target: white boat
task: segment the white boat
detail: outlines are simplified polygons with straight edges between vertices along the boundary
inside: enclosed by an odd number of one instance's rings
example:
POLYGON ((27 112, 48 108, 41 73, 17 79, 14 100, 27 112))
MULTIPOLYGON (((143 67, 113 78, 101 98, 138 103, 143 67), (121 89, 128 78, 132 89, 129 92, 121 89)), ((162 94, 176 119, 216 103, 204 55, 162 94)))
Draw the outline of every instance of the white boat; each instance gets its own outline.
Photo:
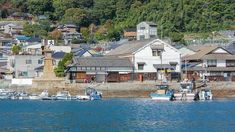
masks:
POLYGON ((101 100, 102 96, 102 93, 96 90, 95 88, 87 87, 85 90, 85 94, 83 95, 78 95, 75 97, 79 100, 101 100))
POLYGON ((29 95, 29 99, 32 100, 40 100, 41 99, 40 96, 39 96, 36 94, 31 94, 33 95, 29 95))
POLYGON ((19 93, 18 97, 19 95, 18 99, 21 100, 29 99, 29 97, 27 93, 23 92, 19 93))
POLYGON ((184 81, 186 82, 181 82, 180 85, 180 91, 175 93, 174 94, 174 100, 187 100, 191 101, 195 99, 195 93, 192 91, 193 87, 193 83, 189 81, 184 81))
POLYGON ((201 89, 198 93, 199 99, 202 100, 212 100, 213 96, 213 95, 210 89, 206 88, 207 89, 201 89))
POLYGON ((77 94, 76 99, 81 100, 90 100, 90 96, 86 95, 78 95, 77 94))
POLYGON ((56 100, 71 100, 71 96, 69 92, 67 91, 61 91, 57 93, 55 97, 56 97, 56 100))
POLYGON ((161 101, 168 101, 172 100, 173 94, 169 89, 169 86, 167 85, 155 85, 159 88, 155 91, 157 92, 152 93, 151 92, 149 96, 150 96, 152 100, 161 101))

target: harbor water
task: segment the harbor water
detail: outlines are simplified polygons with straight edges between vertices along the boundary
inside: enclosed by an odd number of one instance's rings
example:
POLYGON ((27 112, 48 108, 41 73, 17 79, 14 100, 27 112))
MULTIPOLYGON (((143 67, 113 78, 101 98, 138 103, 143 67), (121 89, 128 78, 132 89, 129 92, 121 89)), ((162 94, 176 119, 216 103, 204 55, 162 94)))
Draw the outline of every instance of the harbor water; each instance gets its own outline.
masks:
POLYGON ((0 100, 0 132, 25 132, 29 131, 46 132, 50 131, 63 132, 103 132, 107 131, 118 132, 129 132, 148 131, 152 132, 157 131, 191 132, 212 131, 219 132, 223 131, 230 132, 235 131, 235 99, 220 99, 211 101, 191 102, 158 102, 148 99, 142 99, 126 98, 118 99, 115 98, 111 99, 106 99, 98 101, 41 101, 19 100, 0 100))

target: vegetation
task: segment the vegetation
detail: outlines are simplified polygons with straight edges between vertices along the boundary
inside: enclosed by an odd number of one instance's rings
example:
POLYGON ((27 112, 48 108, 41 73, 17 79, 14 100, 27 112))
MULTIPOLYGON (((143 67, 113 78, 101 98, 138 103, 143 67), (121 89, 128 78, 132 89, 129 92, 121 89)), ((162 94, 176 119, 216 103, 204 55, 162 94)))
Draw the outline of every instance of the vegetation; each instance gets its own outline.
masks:
POLYGON ((15 44, 16 45, 13 45, 11 49, 12 53, 12 54, 16 55, 19 54, 19 53, 21 49, 21 47, 20 46, 15 44))
POLYGON ((66 68, 66 66, 70 64, 72 60, 73 56, 73 54, 71 53, 66 53, 63 58, 63 59, 59 61, 57 68, 54 69, 55 73, 57 77, 63 77, 65 73, 64 72, 66 68))
MULTIPOLYGON (((183 41, 183 33, 205 33, 225 29, 235 28, 235 2, 232 0, 166 0, 102 0, 27 0, 0 0, 0 11, 1 9, 0 17, 5 18, 15 11, 28 12, 36 16, 41 15, 45 15, 52 21, 63 23, 73 23, 81 27, 88 28, 82 31, 87 33, 89 28, 89 35, 84 35, 87 41, 94 40, 118 40, 123 29, 124 28, 135 27, 136 24, 142 21, 152 21, 157 23, 159 36, 163 36, 171 37, 173 41, 183 41), (90 30, 90 25, 97 25, 94 31, 90 30), (111 27, 104 26, 108 23, 112 23, 111 27)), ((40 30, 39 35, 44 35, 44 31, 40 30)))

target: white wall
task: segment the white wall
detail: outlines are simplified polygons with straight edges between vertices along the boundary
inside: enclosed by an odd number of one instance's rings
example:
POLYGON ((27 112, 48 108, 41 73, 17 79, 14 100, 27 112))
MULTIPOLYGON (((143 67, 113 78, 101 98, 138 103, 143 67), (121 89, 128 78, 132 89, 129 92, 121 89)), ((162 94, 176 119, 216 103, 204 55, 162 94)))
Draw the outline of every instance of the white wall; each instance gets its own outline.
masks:
POLYGON ((11 84, 18 85, 32 85, 32 79, 12 79, 12 80, 11 84))
MULTIPOLYGON (((153 67, 153 64, 161 64, 161 61, 160 56, 152 56, 152 48, 151 50, 150 45, 148 45, 148 46, 136 53, 134 58, 135 68, 135 72, 154 72, 158 71, 153 67), (138 62, 145 62, 144 69, 145 70, 138 70, 138 62)), ((173 47, 169 46, 166 44, 164 44, 164 51, 162 55, 162 64, 169 64, 169 62, 178 62, 177 66, 176 67, 176 72, 180 72, 181 71, 180 66, 181 65, 180 58, 180 53, 176 51, 173 47)), ((154 42, 157 44, 160 42, 154 42)))
POLYGON ((71 51, 71 47, 69 46, 50 46, 50 49, 53 51, 57 52, 62 51, 66 53, 70 53, 71 51))
POLYGON ((214 51, 212 52, 215 53, 228 53, 228 52, 221 48, 219 48, 214 51))

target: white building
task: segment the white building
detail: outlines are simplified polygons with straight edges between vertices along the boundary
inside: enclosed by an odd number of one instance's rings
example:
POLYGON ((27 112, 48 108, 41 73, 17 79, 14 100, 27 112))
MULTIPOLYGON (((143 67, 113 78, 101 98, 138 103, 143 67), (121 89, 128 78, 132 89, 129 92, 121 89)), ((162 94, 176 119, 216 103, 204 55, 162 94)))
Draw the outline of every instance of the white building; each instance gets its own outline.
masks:
POLYGON ((171 73, 178 73, 178 75, 181 71, 181 56, 180 51, 173 47, 169 44, 159 39, 153 39, 155 40, 134 41, 128 42, 117 48, 113 50, 106 55, 110 56, 114 56, 124 58, 122 57, 127 58, 126 57, 130 59, 134 67, 133 72, 135 75, 139 76, 140 74, 144 76, 144 78, 152 80, 153 79, 160 79, 165 76, 166 77, 171 73))
POLYGON ((137 40, 142 40, 146 39, 157 38, 157 25, 155 23, 151 22, 142 22, 138 24, 137 27, 137 40))

